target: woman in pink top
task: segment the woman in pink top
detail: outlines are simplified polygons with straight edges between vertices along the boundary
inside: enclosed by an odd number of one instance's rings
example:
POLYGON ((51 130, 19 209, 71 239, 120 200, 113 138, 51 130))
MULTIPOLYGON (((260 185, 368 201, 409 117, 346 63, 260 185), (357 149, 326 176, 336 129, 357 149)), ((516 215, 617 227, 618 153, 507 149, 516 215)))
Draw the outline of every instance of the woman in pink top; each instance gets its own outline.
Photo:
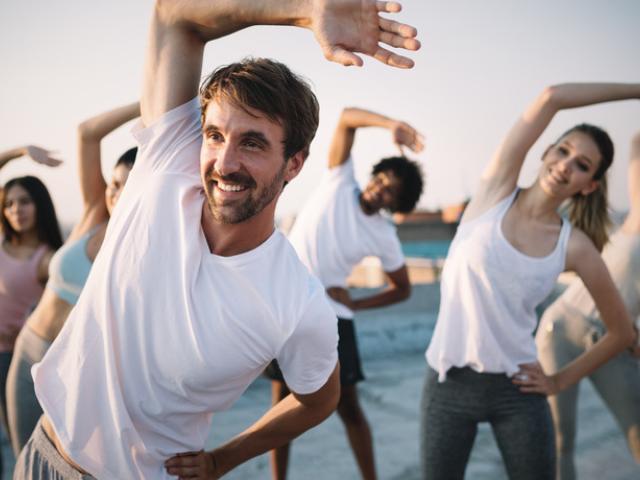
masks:
MULTIPOLYGON (((38 301, 48 277, 48 264, 54 252, 62 243, 62 238, 53 204, 46 188, 40 180, 32 175, 10 179, 0 191, 0 267, 0 414, 6 429, 6 412, 5 385, 15 340, 28 314, 38 301)), ((13 149, 0 154, 0 168, 13 159, 25 155, 29 156, 36 162, 55 167, 60 161, 52 157, 48 151, 32 146, 27 146, 13 149)), ((0 476, 2 471, 2 462, 0 456, 0 476)))

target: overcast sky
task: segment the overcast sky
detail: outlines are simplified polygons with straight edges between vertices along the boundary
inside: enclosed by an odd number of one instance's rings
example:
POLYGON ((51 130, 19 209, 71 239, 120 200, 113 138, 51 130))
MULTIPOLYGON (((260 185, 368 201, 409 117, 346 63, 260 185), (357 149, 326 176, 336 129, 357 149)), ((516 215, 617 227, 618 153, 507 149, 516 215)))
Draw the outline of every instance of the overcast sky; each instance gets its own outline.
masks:
MULTIPOLYGON (((274 57, 311 80, 321 105, 321 124, 303 173, 288 186, 279 203, 278 215, 295 212, 302 206, 326 165, 326 155, 333 128, 342 108, 352 106, 367 108, 411 123, 427 136, 427 148, 417 157, 428 176, 427 187, 419 207, 435 208, 462 200, 473 192, 479 175, 505 133, 523 109, 546 85, 570 81, 601 81, 640 82, 640 2, 633 0, 533 0, 454 0, 444 1, 406 0, 399 18, 416 26, 424 48, 412 55, 418 65, 412 70, 398 71, 367 60, 364 68, 346 68, 325 62, 309 31, 276 27, 255 27, 208 45, 203 71, 248 55, 274 57)), ((48 2, 41 0, 3 0, 0 4, 0 52, 3 67, 0 94, 0 150, 29 142, 58 150, 66 163, 55 170, 38 166, 25 159, 12 162, 0 172, 0 182, 27 173, 40 176, 50 188, 61 220, 67 224, 77 221, 81 208, 76 169, 75 127, 82 120, 113 107, 136 100, 140 92, 146 32, 153 2, 149 0, 71 0, 48 2)), ((539 143, 532 150, 521 179, 523 186, 533 180, 543 148, 571 125, 585 120, 608 129, 616 145, 616 160, 611 172, 611 202, 619 210, 627 207, 626 165, 630 136, 640 128, 640 102, 632 101, 575 110, 558 115, 539 143)), ((364 182, 372 165, 381 157, 396 153, 389 136, 384 130, 369 129, 357 134, 354 150, 358 180, 364 182)), ((118 155, 133 144, 127 125, 103 141, 103 171, 108 174, 118 155)))

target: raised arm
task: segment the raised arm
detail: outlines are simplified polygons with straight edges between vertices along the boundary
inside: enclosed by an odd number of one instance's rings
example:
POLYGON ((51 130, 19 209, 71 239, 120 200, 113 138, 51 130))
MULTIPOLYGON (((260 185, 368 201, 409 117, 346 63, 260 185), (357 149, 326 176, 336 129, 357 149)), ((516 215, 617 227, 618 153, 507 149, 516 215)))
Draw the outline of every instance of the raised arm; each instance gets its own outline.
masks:
POLYGON ((101 165, 101 140, 118 127, 140 115, 140 107, 138 102, 130 104, 108 111, 86 120, 79 125, 77 130, 79 179, 85 210, 84 215, 86 216, 90 210, 102 210, 103 215, 106 219, 107 214, 105 202, 105 196, 106 182, 102 174, 101 165))
POLYGON ((49 166, 57 166, 61 164, 62 160, 58 159, 53 152, 33 145, 28 145, 24 146, 16 147, 0 153, 0 169, 6 165, 10 161, 23 156, 27 156, 38 163, 49 166))
POLYGON ((251 427, 224 445, 209 452, 196 452, 178 455, 168 460, 165 465, 169 474, 177 475, 181 478, 208 479, 217 479, 240 464, 271 449, 284 445, 307 430, 320 423, 335 410, 340 396, 339 366, 336 367, 323 387, 311 394, 303 395, 292 393, 273 407, 251 427))
POLYGON ((196 96, 200 79, 204 46, 207 42, 253 25, 290 25, 311 29, 326 58, 345 65, 362 65, 362 60, 354 51, 371 56, 389 65, 404 68, 412 68, 413 62, 407 58, 380 47, 379 43, 415 51, 421 46, 415 38, 417 32, 413 27, 379 17, 380 12, 394 13, 400 11, 400 4, 393 2, 377 2, 373 0, 229 0, 223 1, 201 0, 157 0, 152 20, 147 50, 141 107, 143 123, 149 125, 164 113, 196 96))
POLYGON ((329 152, 329 168, 337 167, 345 163, 349 156, 353 145, 356 129, 366 127, 379 127, 388 129, 391 133, 393 141, 404 155, 403 148, 407 147, 416 152, 422 151, 424 138, 418 131, 408 124, 371 111, 357 108, 345 108, 342 113, 335 131, 333 137, 329 152))
POLYGON ((640 131, 634 135, 631 143, 630 158, 628 170, 629 206, 629 212, 622 228, 629 233, 640 233, 640 131))
POLYGON ((516 186, 521 169, 527 153, 549 124, 558 111, 612 101, 640 98, 640 84, 592 83, 583 84, 562 84, 546 88, 526 110, 509 132, 481 177, 480 185, 465 214, 465 218, 480 210, 486 210, 511 193, 516 186))
POLYGON ((574 229, 571 236, 567 258, 567 269, 575 271, 591 295, 606 327, 606 333, 590 348, 555 374, 547 377, 539 366, 528 366, 521 370, 529 377, 525 380, 513 380, 522 386, 523 391, 553 395, 575 384, 582 378, 588 375, 626 348, 631 346, 635 339, 632 321, 605 264, 596 248, 583 232, 574 229))

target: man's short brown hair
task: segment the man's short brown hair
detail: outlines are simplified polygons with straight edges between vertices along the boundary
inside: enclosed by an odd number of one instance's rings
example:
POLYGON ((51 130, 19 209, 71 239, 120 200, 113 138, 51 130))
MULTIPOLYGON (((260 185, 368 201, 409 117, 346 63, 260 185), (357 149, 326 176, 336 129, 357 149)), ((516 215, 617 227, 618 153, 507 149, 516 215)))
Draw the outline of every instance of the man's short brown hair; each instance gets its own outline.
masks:
POLYGON ((289 158, 299 151, 303 151, 305 158, 309 153, 310 144, 314 137, 319 123, 319 107, 317 99, 306 81, 291 71, 286 65, 270 59, 260 58, 247 58, 241 61, 217 68, 203 82, 200 89, 201 114, 203 123, 207 106, 212 101, 226 100, 248 112, 246 107, 262 112, 271 120, 277 122, 283 127, 285 135, 284 146, 285 159, 289 158))

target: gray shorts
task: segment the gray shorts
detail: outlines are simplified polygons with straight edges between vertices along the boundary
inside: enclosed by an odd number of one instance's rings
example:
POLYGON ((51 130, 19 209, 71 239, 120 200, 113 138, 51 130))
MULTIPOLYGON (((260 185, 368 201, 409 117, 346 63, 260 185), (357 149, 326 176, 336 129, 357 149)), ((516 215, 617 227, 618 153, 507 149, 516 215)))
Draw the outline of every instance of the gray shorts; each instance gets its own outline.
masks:
POLYGON ((16 461, 13 477, 13 480, 96 480, 91 475, 83 474, 77 470, 65 461, 46 434, 42 425, 42 419, 37 424, 35 429, 31 437, 21 452, 16 461))

